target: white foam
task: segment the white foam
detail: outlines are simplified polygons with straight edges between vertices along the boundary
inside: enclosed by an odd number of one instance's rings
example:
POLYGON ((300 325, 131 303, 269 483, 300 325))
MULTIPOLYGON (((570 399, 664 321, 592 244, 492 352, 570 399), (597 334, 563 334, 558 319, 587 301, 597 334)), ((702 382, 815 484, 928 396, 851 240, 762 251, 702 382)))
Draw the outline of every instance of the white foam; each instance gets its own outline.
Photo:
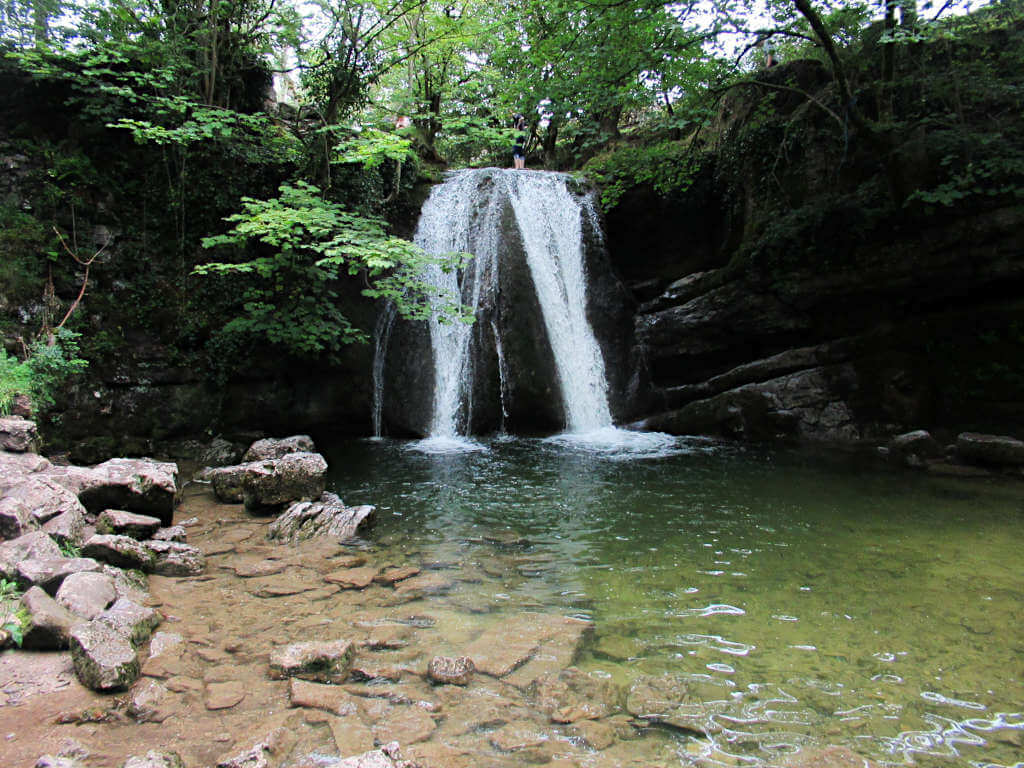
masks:
POLYGON ((442 454, 458 454, 476 452, 481 452, 489 450, 486 446, 474 440, 455 436, 434 436, 425 439, 412 442, 407 445, 405 449, 433 455, 442 454))

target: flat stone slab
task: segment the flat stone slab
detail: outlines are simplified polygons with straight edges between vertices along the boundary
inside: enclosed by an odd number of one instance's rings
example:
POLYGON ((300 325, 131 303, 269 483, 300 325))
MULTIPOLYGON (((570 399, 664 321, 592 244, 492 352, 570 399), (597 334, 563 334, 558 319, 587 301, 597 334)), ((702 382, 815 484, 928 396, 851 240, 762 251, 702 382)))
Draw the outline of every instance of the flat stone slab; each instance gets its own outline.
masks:
POLYGON ((373 735, 383 742, 394 741, 407 745, 425 741, 430 738, 438 726, 429 713, 419 706, 399 706, 391 709, 372 729, 373 735))
POLYGON ((1013 437, 975 433, 961 433, 957 439, 957 453, 965 462, 974 463, 1007 466, 1017 466, 1024 465, 1024 442, 1013 437))
POLYGON ((466 655, 470 657, 478 671, 496 677, 505 677, 530 660, 544 644, 556 639, 573 638, 572 648, 582 639, 583 634, 592 624, 581 620, 549 614, 523 614, 499 623, 487 630, 466 649, 466 655))
POLYGON ((291 707, 300 708, 311 708, 327 711, 340 716, 354 715, 358 712, 358 698, 348 693, 338 686, 321 684, 293 678, 289 683, 289 702, 291 707))
POLYGON ((204 703, 207 710, 220 710, 233 708, 243 701, 247 693, 243 683, 236 681, 206 684, 204 703))
POLYGON ((635 717, 648 722, 668 725, 701 736, 706 736, 721 732, 721 727, 715 720, 715 716, 729 711, 732 706, 731 691, 723 681, 710 680, 703 676, 666 674, 661 676, 642 676, 636 679, 629 690, 626 702, 626 710, 635 717))
POLYGON ((154 517, 121 510, 108 509, 102 512, 96 522, 96 530, 98 534, 127 536, 137 540, 150 539, 161 527, 161 519, 154 517))
POLYGON ((432 572, 413 577, 402 581, 397 584, 394 592, 396 597, 411 601, 432 594, 442 593, 452 588, 456 584, 454 579, 440 573, 432 572))
POLYGON ((310 453, 315 452, 315 443, 309 435, 295 435, 284 438, 267 438, 255 441, 250 446, 242 457, 243 463, 275 459, 280 458, 291 453, 310 453))
POLYGON ((296 677, 317 682, 338 683, 345 681, 352 663, 356 645, 350 640, 341 639, 335 641, 298 643, 274 650, 270 657, 270 674, 272 678, 296 677))
POLYGON ((413 566, 403 566, 401 567, 390 567, 383 570, 374 577, 375 582, 385 585, 392 585, 421 574, 421 568, 413 566))
POLYGON ((334 571, 325 575, 324 580, 338 585, 343 589, 364 589, 373 583, 378 573, 378 569, 371 567, 364 567, 360 568, 347 568, 334 571))
POLYGON ((8 539, 15 538, 38 528, 54 518, 66 512, 75 512, 84 516, 85 509, 76 496, 61 485, 39 473, 30 475, 6 490, 0 501, 0 538, 8 539))

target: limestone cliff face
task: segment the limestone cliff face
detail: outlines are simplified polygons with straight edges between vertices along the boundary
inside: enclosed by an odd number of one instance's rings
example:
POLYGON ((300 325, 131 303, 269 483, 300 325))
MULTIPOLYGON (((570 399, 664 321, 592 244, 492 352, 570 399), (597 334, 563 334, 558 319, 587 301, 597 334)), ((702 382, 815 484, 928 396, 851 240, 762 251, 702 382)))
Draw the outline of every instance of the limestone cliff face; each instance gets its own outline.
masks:
MULTIPOLYGON (((845 442, 873 440, 916 427, 1012 431, 1024 428, 1024 239, 1024 207, 1014 195, 993 194, 953 207, 926 207, 906 191, 936 183, 949 137, 920 133, 881 158, 866 143, 845 148, 845 155, 806 139, 768 175, 778 135, 760 125, 761 147, 736 148, 744 135, 743 117, 720 137, 687 193, 670 200, 643 186, 630 190, 607 216, 611 258, 636 296, 635 334, 651 383, 638 426, 676 433, 716 434, 751 439, 789 438, 845 442), (902 182, 897 190, 884 175, 895 165, 902 182)), ((814 67, 796 67, 798 77, 814 79, 814 67)), ((732 106, 734 116, 754 111, 738 103, 732 106)))

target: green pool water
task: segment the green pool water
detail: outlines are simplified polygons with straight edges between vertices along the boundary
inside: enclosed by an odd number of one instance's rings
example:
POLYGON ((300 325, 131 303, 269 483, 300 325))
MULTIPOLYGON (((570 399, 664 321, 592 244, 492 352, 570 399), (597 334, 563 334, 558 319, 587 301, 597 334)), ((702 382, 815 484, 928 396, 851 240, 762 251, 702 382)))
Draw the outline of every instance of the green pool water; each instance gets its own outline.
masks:
POLYGON ((1024 485, 1018 481, 940 479, 840 456, 747 448, 698 440, 667 440, 633 449, 546 440, 494 438, 465 451, 425 452, 421 443, 384 440, 341 443, 328 452, 332 488, 349 504, 373 503, 379 508, 369 544, 402 561, 470 575, 462 589, 435 599, 484 623, 529 610, 591 619, 595 626, 575 662, 582 671, 628 688, 643 675, 676 675, 698 684, 712 703, 708 738, 670 727, 656 728, 660 754, 677 755, 679 764, 771 765, 799 748, 837 744, 884 765, 1024 766, 1024 567, 1024 485))

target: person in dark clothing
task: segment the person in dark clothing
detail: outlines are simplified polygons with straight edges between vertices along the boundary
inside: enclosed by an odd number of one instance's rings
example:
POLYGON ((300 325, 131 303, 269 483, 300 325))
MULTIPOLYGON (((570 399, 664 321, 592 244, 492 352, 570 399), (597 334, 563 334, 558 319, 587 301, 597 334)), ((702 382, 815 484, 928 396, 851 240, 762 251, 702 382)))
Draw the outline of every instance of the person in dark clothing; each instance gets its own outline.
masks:
POLYGON ((525 117, 521 114, 516 114, 513 119, 516 132, 513 153, 514 169, 525 169, 525 148, 527 141, 527 123, 525 117))

